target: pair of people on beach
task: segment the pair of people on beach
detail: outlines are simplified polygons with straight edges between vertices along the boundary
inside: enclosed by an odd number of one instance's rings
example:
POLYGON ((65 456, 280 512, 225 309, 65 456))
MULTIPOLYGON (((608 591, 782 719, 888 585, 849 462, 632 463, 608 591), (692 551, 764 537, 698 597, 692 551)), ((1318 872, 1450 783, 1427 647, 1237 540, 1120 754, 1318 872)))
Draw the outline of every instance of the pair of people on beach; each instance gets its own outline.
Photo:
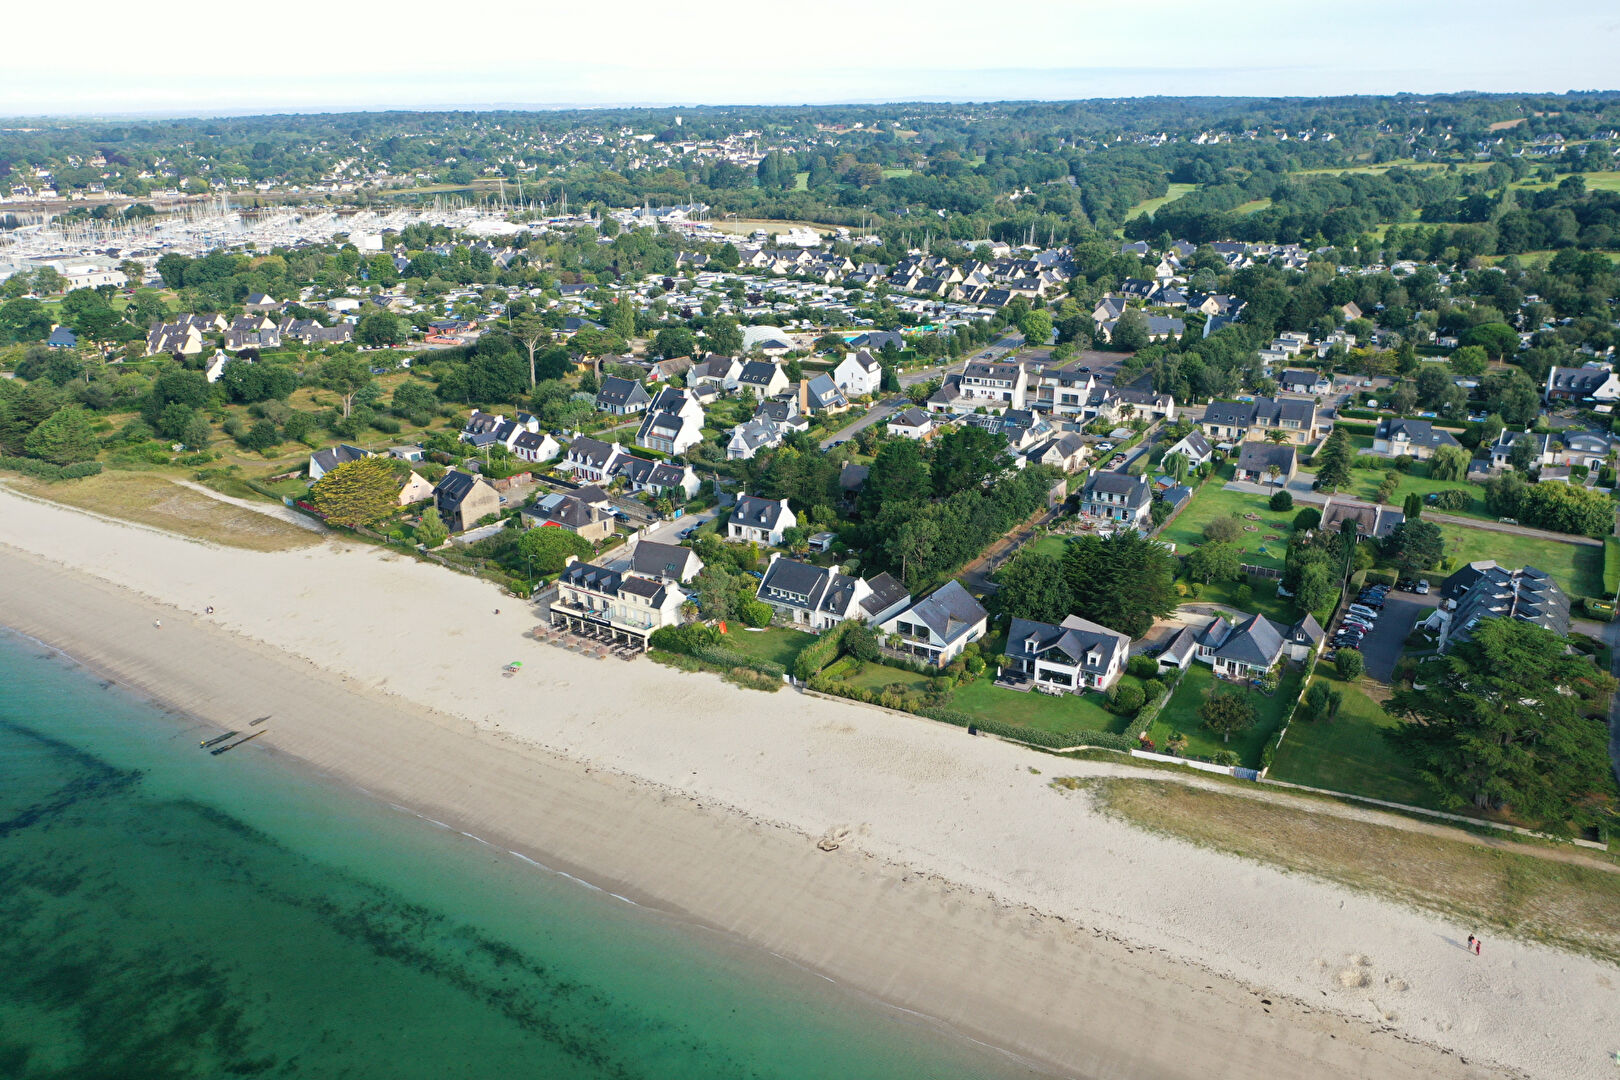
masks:
POLYGON ((1472 950, 1475 955, 1480 955, 1481 947, 1481 940, 1476 935, 1471 933, 1468 937, 1465 947, 1465 951, 1472 950))

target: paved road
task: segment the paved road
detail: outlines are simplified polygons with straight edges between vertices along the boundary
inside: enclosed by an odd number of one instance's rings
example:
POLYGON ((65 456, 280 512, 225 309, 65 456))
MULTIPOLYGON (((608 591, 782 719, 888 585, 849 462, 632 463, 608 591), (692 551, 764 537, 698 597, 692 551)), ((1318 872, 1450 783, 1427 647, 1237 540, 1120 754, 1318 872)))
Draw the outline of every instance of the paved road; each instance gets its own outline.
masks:
POLYGON ((889 415, 906 407, 910 404, 906 397, 895 397, 873 404, 866 413, 848 425, 834 432, 820 442, 821 450, 830 449, 834 443, 845 441, 853 437, 862 430, 886 419, 889 415))
POLYGON ((683 516, 667 522, 662 522, 650 527, 642 539, 671 544, 679 543, 679 534, 687 528, 712 521, 719 513, 718 508, 710 508, 700 512, 683 516))

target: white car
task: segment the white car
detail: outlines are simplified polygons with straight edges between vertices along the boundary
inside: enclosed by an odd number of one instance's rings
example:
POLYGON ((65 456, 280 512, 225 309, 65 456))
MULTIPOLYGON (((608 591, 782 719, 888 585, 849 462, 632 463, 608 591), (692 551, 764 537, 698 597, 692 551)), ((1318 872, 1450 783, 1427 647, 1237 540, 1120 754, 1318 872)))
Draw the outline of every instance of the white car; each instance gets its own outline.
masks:
POLYGON ((1362 616, 1370 620, 1376 620, 1378 613, 1373 609, 1367 606, 1359 604, 1351 604, 1348 610, 1352 613, 1362 616))
POLYGON ((1098 453, 1105 453, 1113 449, 1114 444, 1105 441, 1095 444, 1095 448, 1098 453))

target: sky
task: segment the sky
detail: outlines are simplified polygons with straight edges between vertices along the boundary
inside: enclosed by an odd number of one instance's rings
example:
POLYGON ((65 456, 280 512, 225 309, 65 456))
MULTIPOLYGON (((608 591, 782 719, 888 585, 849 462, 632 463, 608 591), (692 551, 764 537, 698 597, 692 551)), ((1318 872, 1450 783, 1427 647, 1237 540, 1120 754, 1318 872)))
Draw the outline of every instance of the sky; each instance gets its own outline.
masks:
POLYGON ((121 0, 80 0, 69 9, 36 3, 13 4, 0 35, 0 115, 178 115, 362 109, 645 104, 784 104, 921 100, 1017 100, 1159 95, 1305 96, 1351 93, 1620 89, 1620 4, 1613 0, 1569 0, 1548 6, 1508 0, 1362 0, 1355 3, 1289 0, 1162 0, 1154 4, 1093 0, 908 0, 816 0, 810 3, 726 0, 620 0, 469 7, 404 0, 381 6, 295 0, 222 6, 209 0, 168 0, 149 8, 121 0))

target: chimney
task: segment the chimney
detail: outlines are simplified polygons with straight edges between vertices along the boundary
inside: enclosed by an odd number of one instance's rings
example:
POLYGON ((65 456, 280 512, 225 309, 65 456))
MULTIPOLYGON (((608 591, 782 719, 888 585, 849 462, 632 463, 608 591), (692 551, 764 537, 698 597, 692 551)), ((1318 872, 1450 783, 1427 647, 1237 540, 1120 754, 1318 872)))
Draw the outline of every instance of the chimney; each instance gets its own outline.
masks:
POLYGON ((808 378, 800 380, 799 386, 798 401, 799 411, 801 415, 808 415, 809 411, 808 406, 808 378))

